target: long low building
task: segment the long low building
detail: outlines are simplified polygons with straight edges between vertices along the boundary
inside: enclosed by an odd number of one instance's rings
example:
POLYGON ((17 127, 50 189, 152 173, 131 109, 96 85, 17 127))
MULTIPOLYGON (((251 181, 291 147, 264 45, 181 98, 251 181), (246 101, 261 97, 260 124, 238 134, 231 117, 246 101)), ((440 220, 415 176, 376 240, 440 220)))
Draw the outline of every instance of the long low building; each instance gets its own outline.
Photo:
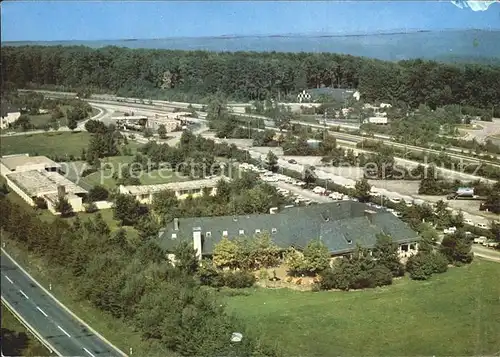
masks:
POLYGON ((238 216, 200 217, 175 219, 160 232, 159 243, 167 252, 171 253, 180 241, 192 241, 198 252, 199 258, 206 256, 212 256, 215 245, 224 237, 235 239, 242 236, 252 237, 256 234, 267 231, 276 245, 283 250, 293 247, 299 250, 303 250, 310 240, 317 239, 321 240, 329 250, 332 256, 344 255, 353 251, 359 245, 370 249, 374 247, 378 234, 390 235, 399 248, 399 253, 403 257, 415 254, 418 250, 419 235, 402 221, 384 209, 374 209, 363 203, 348 201, 311 206, 287 208, 279 212, 238 216))
POLYGON ((9 155, 3 156, 0 160, 2 175, 5 175, 12 172, 29 171, 34 170, 57 171, 61 171, 61 165, 48 158, 44 156, 30 156, 27 154, 17 154, 15 155, 9 155))
POLYGON ((26 201, 30 206, 36 206, 36 198, 43 198, 47 204, 47 208, 54 214, 59 214, 55 208, 60 197, 65 197, 72 207, 74 212, 79 212, 84 210, 83 199, 88 193, 88 191, 77 185, 65 177, 61 169, 61 165, 44 156, 30 156, 27 154, 19 154, 15 155, 4 156, 0 158, 0 170, 1 174, 6 180, 8 187, 26 201))
POLYGON ((51 172, 43 170, 26 171, 14 172, 6 175, 7 185, 28 203, 32 206, 36 206, 35 199, 38 197, 45 199, 48 208, 52 213, 57 214, 55 207, 60 197, 65 197, 71 205, 74 212, 84 211, 83 200, 88 191, 77 185, 57 172, 51 172))
POLYGON ((190 195, 195 196, 203 195, 204 190, 208 190, 209 195, 215 195, 217 185, 220 180, 230 180, 224 176, 219 176, 217 177, 208 179, 194 180, 152 185, 132 185, 128 186, 120 185, 119 189, 119 193, 134 196, 136 200, 144 204, 152 204, 154 194, 166 190, 170 190, 174 192, 177 198, 183 199, 190 195))

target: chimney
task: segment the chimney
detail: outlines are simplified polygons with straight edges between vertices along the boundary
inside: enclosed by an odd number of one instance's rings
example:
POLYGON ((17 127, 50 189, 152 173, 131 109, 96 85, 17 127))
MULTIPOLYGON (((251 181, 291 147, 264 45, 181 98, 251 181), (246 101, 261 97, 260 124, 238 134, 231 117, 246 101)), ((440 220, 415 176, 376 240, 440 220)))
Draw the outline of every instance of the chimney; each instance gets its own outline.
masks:
POLYGON ((59 199, 64 198, 66 194, 65 187, 64 185, 58 185, 57 188, 58 197, 59 199))
POLYGON ((193 243, 196 254, 199 260, 203 259, 202 258, 202 245, 201 230, 196 230, 194 231, 193 232, 193 243))
POLYGON ((179 220, 178 218, 174 218, 174 230, 177 231, 179 230, 179 220))
POLYGON ((276 213, 278 209, 278 207, 271 207, 269 213, 272 214, 276 214, 276 213))
POLYGON ((373 218, 376 213, 375 211, 369 210, 365 210, 364 212, 365 218, 366 216, 372 225, 373 223, 373 218))

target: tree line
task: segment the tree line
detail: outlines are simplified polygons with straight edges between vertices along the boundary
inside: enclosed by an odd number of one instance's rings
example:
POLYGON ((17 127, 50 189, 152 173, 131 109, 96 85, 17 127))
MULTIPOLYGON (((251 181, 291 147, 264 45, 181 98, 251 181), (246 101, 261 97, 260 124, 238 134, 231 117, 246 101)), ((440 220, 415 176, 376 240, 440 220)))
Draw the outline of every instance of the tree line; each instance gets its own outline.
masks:
POLYGON ((145 98, 152 97, 192 98, 218 92, 225 94, 228 98, 242 100, 291 99, 304 89, 326 87, 358 89, 366 101, 404 102, 414 108, 423 103, 433 107, 449 104, 459 104, 491 109, 498 104, 500 96, 500 66, 473 64, 446 64, 418 59, 392 62, 331 53, 261 53, 251 52, 221 53, 201 51, 188 51, 120 48, 112 46, 96 49, 80 46, 19 46, 21 47, 2 47, 2 78, 11 85, 19 88, 45 86, 62 89, 73 89, 90 88, 95 91, 114 93, 145 98))
POLYGON ((89 117, 92 112, 92 108, 88 103, 78 99, 72 99, 64 98, 52 99, 44 97, 43 94, 32 92, 20 93, 16 91, 4 92, 4 97, 2 97, 2 115, 6 114, 8 110, 14 111, 19 111, 21 115, 14 123, 10 124, 13 128, 19 128, 25 131, 32 129, 37 129, 50 130, 48 129, 58 130, 61 124, 61 121, 67 125, 73 131, 77 126, 78 122, 89 117), (36 125, 32 122, 32 118, 40 115, 42 109, 48 111, 49 119, 46 123, 36 125), (69 107, 63 110, 63 106, 69 107))

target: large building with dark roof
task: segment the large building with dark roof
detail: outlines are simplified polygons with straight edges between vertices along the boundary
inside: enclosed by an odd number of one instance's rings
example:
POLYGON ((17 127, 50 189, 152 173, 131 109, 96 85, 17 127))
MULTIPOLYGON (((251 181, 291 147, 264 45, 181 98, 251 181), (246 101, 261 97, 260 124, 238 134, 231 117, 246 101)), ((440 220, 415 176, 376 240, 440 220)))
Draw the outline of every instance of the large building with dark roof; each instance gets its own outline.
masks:
POLYGON ((284 250, 291 247, 301 250, 313 239, 320 239, 329 250, 332 256, 341 255, 351 252, 359 245, 368 248, 372 248, 376 242, 377 235, 382 234, 391 236, 394 242, 398 244, 401 254, 412 253, 418 249, 418 234, 397 217, 384 209, 374 209, 363 203, 348 201, 344 201, 310 206, 286 208, 278 212, 237 216, 201 217, 176 219, 165 227, 159 234, 160 246, 170 252, 182 241, 192 241, 195 247, 202 256, 212 256, 215 245, 225 236, 232 240, 242 236, 251 237, 266 230, 270 235, 274 243, 284 250))

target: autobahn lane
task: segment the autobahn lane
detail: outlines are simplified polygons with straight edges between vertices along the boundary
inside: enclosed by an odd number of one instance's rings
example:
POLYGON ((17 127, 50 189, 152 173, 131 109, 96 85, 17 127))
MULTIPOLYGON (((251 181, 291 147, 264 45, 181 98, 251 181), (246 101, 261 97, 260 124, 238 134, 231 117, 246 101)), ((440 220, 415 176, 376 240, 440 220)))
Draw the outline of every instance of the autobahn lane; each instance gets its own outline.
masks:
POLYGON ((1 290, 2 296, 13 308, 21 316, 52 346, 56 353, 63 356, 85 356, 89 357, 124 356, 123 354, 91 331, 59 305, 55 300, 46 293, 8 257, 1 253, 1 290))

